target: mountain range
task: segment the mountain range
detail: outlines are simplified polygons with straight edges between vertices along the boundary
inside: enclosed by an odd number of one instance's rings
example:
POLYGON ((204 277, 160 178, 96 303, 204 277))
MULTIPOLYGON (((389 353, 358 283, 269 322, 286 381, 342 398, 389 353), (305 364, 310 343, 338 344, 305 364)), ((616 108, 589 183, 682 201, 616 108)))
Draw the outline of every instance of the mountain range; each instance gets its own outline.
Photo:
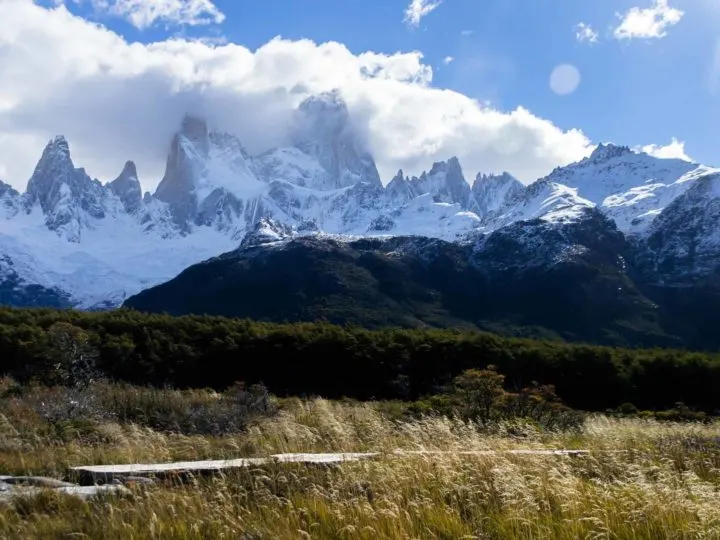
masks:
POLYGON ((678 159, 662 159, 612 144, 599 144, 589 157, 556 170, 527 186, 508 174, 479 174, 470 184, 457 157, 436 163, 416 178, 399 171, 385 186, 342 98, 335 92, 309 98, 296 109, 289 145, 251 156, 234 135, 213 130, 203 118, 186 116, 169 145, 165 173, 154 193, 143 193, 134 162, 128 161, 116 179, 102 183, 74 164, 67 139, 59 135, 47 144, 23 194, 0 181, 0 304, 107 309, 124 306, 175 313, 212 313, 275 320, 325 319, 368 325, 426 325, 494 328, 603 342, 715 347, 714 326, 720 304, 720 170, 678 159))

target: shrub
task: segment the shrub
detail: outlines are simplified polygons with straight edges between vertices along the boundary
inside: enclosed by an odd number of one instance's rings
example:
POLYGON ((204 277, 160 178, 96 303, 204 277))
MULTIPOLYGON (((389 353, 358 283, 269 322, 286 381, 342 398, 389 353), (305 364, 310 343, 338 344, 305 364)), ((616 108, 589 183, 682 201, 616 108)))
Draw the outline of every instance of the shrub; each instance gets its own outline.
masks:
POLYGON ((534 382, 529 386, 516 393, 508 392, 503 388, 504 376, 498 373, 493 365, 481 370, 471 369, 457 376, 444 394, 427 398, 408 407, 408 414, 417 416, 430 412, 443 415, 455 414, 466 420, 476 421, 487 427, 503 422, 508 423, 519 419, 528 420, 545 430, 577 430, 581 428, 585 419, 584 413, 573 410, 563 404, 552 385, 540 385, 534 382))
POLYGON ((102 377, 98 364, 99 353, 96 347, 91 343, 91 335, 81 328, 66 322, 56 322, 49 327, 45 333, 44 338, 46 345, 40 359, 39 366, 32 370, 26 365, 20 376, 26 379, 31 379, 40 384, 50 386, 61 385, 66 387, 79 389, 85 388, 102 377))
POLYGON ((472 369, 466 371, 453 380, 453 393, 459 405, 460 411, 463 417, 470 418, 486 423, 492 419, 495 407, 504 395, 503 385, 505 377, 497 372, 493 365, 484 370, 472 369))
POLYGON ((253 385, 247 388, 242 384, 238 383, 222 394, 204 390, 188 390, 184 391, 168 389, 162 390, 124 385, 106 385, 97 390, 103 407, 112 413, 117 420, 147 426, 158 430, 188 434, 217 435, 240 432, 246 429, 249 422, 259 417, 273 414, 276 410, 276 405, 265 387, 261 385, 253 385))

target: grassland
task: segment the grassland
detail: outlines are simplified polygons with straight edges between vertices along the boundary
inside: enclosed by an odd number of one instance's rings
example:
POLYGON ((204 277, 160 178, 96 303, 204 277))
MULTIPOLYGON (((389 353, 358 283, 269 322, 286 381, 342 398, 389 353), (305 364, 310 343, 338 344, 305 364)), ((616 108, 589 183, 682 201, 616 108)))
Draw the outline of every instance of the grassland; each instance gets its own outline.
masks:
POLYGON ((133 488, 132 495, 86 501, 50 493, 20 498, 0 507, 0 538, 216 539, 378 538, 397 539, 546 538, 720 538, 720 423, 674 423, 634 418, 588 417, 580 431, 550 432, 520 420, 482 425, 441 416, 403 417, 398 404, 289 399, 276 401, 261 414, 249 415, 240 425, 225 422, 226 411, 216 405, 221 396, 210 391, 153 390, 107 385, 93 389, 100 401, 86 405, 70 399, 78 414, 57 415, 55 410, 67 397, 62 389, 19 389, 6 380, 0 389, 0 474, 41 474, 62 478, 71 465, 147 462, 268 455, 289 452, 379 451, 379 459, 324 467, 295 464, 269 465, 182 484, 170 482, 133 488), (511 454, 459 455, 452 451, 581 448, 593 451, 587 456, 567 457, 511 454), (396 457, 396 450, 443 450, 451 453, 396 457), (215 417, 214 421, 187 422, 187 411, 215 417))

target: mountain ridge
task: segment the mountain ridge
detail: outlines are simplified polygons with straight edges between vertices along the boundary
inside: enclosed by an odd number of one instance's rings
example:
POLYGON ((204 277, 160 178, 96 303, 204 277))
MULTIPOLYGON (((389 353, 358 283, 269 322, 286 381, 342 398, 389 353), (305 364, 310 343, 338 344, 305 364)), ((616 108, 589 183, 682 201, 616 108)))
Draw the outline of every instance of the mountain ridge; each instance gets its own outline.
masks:
MULTIPOLYGON (((68 141, 59 135, 48 143, 23 195, 6 184, 0 184, 0 258, 0 290, 6 290, 4 303, 31 302, 31 298, 57 298, 52 302, 85 309, 116 308, 141 291, 168 282, 193 265, 239 249, 276 249, 277 243, 315 236, 321 241, 356 242, 363 238, 427 237, 458 246, 483 276, 542 274, 563 266, 575 278, 605 271, 634 277, 615 280, 640 291, 652 287, 691 287, 698 280, 713 288, 720 258, 720 194, 717 169, 680 160, 656 158, 618 145, 600 144, 587 159, 557 169, 526 187, 508 173, 478 174, 470 184, 457 157, 435 163, 419 176, 407 177, 401 169, 385 186, 341 97, 334 92, 305 100, 296 111, 301 127, 288 145, 251 156, 236 136, 211 129, 203 118, 187 116, 170 142, 165 173, 154 194, 143 193, 135 162, 127 161, 119 176, 104 185, 73 163, 68 141), (609 264, 602 242, 590 242, 586 230, 593 230, 602 238, 623 238, 613 249, 628 268, 622 271, 618 259, 609 264), (49 294, 23 294, 34 287, 49 294)), ((445 256, 437 250, 422 257, 445 256)), ((521 289, 532 282, 513 282, 521 289)))

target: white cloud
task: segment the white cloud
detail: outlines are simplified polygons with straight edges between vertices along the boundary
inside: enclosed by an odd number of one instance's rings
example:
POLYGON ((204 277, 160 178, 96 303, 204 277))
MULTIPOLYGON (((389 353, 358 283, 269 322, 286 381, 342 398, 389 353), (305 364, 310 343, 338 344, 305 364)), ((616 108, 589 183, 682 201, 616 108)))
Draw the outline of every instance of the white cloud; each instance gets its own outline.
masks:
POLYGON ((663 146, 654 144, 646 145, 636 149, 655 157, 667 159, 674 158, 692 162, 694 160, 688 156, 685 150, 685 143, 673 137, 668 145, 663 146))
POLYGON ((577 40, 582 43, 582 42, 597 43, 599 36, 597 32, 589 25, 585 23, 581 22, 576 25, 575 30, 575 35, 577 40))
POLYGON ((618 14, 622 22, 614 29, 614 37, 619 40, 642 38, 640 39, 661 38, 667 36, 667 28, 680 22, 684 15, 683 11, 669 6, 668 0, 653 0, 652 6, 648 8, 633 7, 624 14, 618 14))
POLYGON ((442 0, 412 0, 405 12, 404 22, 411 27, 417 27, 422 19, 441 5, 442 0))
POLYGON ((418 174, 433 162, 458 155, 469 178, 479 171, 507 170, 527 182, 547 174, 552 168, 580 159, 591 151, 590 143, 580 130, 563 130, 523 108, 504 113, 456 92, 431 87, 433 72, 418 52, 383 54, 368 52, 354 55, 343 44, 274 39, 253 52, 234 43, 218 46, 175 39, 148 44, 130 43, 108 29, 70 14, 64 7, 47 10, 28 0, 0 0, 0 18, 4 23, 0 39, 0 167, 6 168, 6 180, 23 190, 46 142, 57 133, 67 135, 76 164, 104 181, 116 177, 127 159, 135 159, 145 189, 152 190, 162 176, 171 137, 186 112, 205 115, 214 126, 236 133, 251 152, 259 152, 285 142, 291 110, 307 95, 338 88, 348 104, 352 117, 364 134, 386 182, 401 167, 409 174, 418 174))
MULTIPOLYGON (((125 19, 138 29, 146 29, 157 23, 192 26, 223 23, 225 16, 211 0, 72 0, 73 3, 79 4, 88 1, 98 13, 110 15, 125 19)), ((63 4, 65 0, 55 0, 55 4, 63 4)))
POLYGON ((451 56, 447 56, 443 59, 443 63, 446 65, 448 65, 451 63, 455 60, 455 58, 451 56))

